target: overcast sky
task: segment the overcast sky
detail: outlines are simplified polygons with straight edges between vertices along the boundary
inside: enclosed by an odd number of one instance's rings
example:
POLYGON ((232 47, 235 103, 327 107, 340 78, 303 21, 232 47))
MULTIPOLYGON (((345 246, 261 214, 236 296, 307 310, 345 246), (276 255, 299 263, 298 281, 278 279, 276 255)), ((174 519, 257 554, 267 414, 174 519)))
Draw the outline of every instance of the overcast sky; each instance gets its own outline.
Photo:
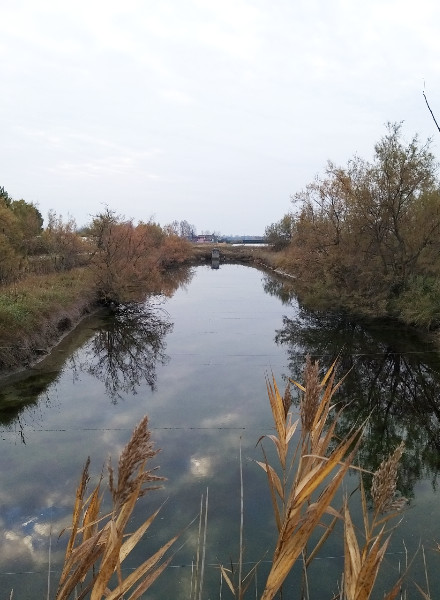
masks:
POLYGON ((115 0, 0 0, 0 75, 0 183, 13 198, 36 203, 45 218, 50 209, 83 225, 106 206, 134 220, 156 219, 162 226, 174 220, 187 220, 201 230, 214 230, 226 234, 263 234, 267 225, 280 219, 291 208, 290 197, 324 171, 327 159, 343 165, 355 154, 370 159, 375 142, 384 134, 386 121, 403 121, 407 138, 418 132, 423 140, 433 136, 433 152, 440 158, 439 135, 422 97, 423 88, 434 111, 440 119, 440 2, 432 0, 115 0))

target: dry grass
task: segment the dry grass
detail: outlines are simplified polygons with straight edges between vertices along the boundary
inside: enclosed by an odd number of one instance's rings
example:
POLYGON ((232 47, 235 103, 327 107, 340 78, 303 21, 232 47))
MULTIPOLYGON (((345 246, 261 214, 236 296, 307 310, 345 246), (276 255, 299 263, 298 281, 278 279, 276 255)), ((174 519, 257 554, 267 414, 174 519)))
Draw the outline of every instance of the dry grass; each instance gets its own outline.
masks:
POLYGON ((157 483, 163 479, 155 474, 153 470, 146 470, 147 462, 159 452, 153 448, 148 427, 148 420, 146 416, 134 430, 132 437, 122 452, 119 462, 117 482, 111 467, 109 487, 112 499, 112 509, 109 514, 101 516, 102 493, 101 492, 101 480, 86 499, 87 485, 89 481, 89 459, 87 462, 77 489, 70 536, 67 546, 64 564, 55 600, 65 600, 74 597, 78 600, 88 597, 92 600, 99 600, 104 597, 108 600, 136 600, 147 590, 167 566, 171 558, 164 559, 165 554, 176 540, 178 536, 174 536, 125 578, 122 575, 121 565, 151 525, 160 510, 155 511, 134 533, 127 534, 126 529, 138 498, 148 491, 157 487, 157 483))
POLYGON ((94 303, 91 280, 88 272, 81 267, 69 271, 44 275, 32 275, 15 283, 0 288, 0 371, 5 371, 26 365, 47 350, 60 336, 66 330, 73 326, 94 303))
MULTIPOLYGON (((362 436, 363 425, 355 428, 341 441, 336 435, 336 427, 342 411, 337 411, 332 398, 342 382, 335 383, 335 362, 320 381, 318 364, 307 358, 304 374, 304 385, 291 381, 301 391, 299 416, 294 419, 289 383, 284 394, 280 393, 274 378, 267 380, 267 389, 275 426, 275 433, 264 437, 272 442, 276 450, 277 464, 272 466, 263 447, 264 460, 258 463, 266 473, 277 527, 277 540, 269 573, 260 600, 270 600, 277 595, 296 561, 302 560, 305 575, 310 564, 338 521, 344 524, 344 569, 338 600, 369 600, 394 527, 391 520, 400 514, 406 499, 396 497, 396 481, 398 464, 403 452, 403 443, 384 461, 373 476, 372 494, 373 508, 369 511, 365 490, 361 479, 360 492, 363 510, 363 532, 357 531, 351 517, 347 497, 339 509, 334 508, 333 502, 348 470, 357 468, 353 465, 362 436), (307 551, 313 538, 315 547, 307 551)), ((101 480, 86 499, 86 493, 89 476, 89 460, 85 467, 77 490, 70 537, 56 600, 66 600, 74 595, 79 600, 87 597, 93 600, 136 600, 145 592, 170 563, 164 556, 179 536, 172 538, 124 579, 120 565, 139 542, 159 512, 154 512, 132 535, 125 532, 137 499, 148 491, 156 488, 162 478, 146 468, 148 463, 157 453, 151 442, 146 416, 134 431, 119 460, 117 478, 109 466, 109 486, 113 510, 107 515, 101 516, 101 480)), ((245 575, 243 568, 243 486, 241 454, 240 450, 241 502, 239 568, 220 566, 221 577, 234 598, 243 600, 257 569, 257 564, 245 575)), ((201 500, 199 524, 199 542, 190 591, 190 600, 202 600, 208 517, 208 490, 201 500)), ((401 592, 403 574, 384 598, 392 600, 401 592)), ((429 594, 418 588, 422 596, 430 600, 429 594)))
POLYGON ((240 519, 239 552, 238 565, 237 569, 231 561, 230 569, 220 564, 221 582, 225 581, 234 598, 239 600, 243 600, 250 585, 255 580, 259 562, 255 563, 251 569, 244 575, 244 498, 242 458, 241 443, 240 446, 240 519))
MULTIPOLYGON (((385 554, 390 538, 390 531, 386 529, 388 523, 402 506, 404 499, 395 499, 397 465, 404 446, 399 447, 390 458, 381 465, 373 480, 374 510, 372 520, 368 519, 367 503, 363 486, 361 490, 364 513, 365 542, 360 548, 351 518, 347 499, 342 509, 337 510, 331 505, 348 470, 354 468, 353 464, 362 435, 363 426, 352 430, 344 440, 338 440, 335 435, 336 426, 341 413, 334 409, 333 396, 342 382, 335 383, 335 362, 320 382, 318 365, 307 358, 304 374, 304 385, 292 382, 301 392, 299 417, 293 421, 292 412, 287 408, 286 395, 281 395, 274 379, 266 383, 277 435, 265 436, 274 443, 279 464, 276 468, 269 463, 263 448, 265 461, 258 464, 266 471, 278 532, 278 536, 271 567, 261 599, 269 600, 275 597, 297 560, 303 560, 305 571, 339 520, 344 522, 345 565, 342 590, 339 597, 344 600, 367 600, 371 595, 380 565, 385 554), (308 553, 307 546, 318 527, 323 529, 312 551, 308 553), (301 427, 297 444, 291 449, 291 441, 300 423, 301 427), (323 520, 324 515, 330 515, 331 521, 323 520)), ((400 578, 386 598, 392 600, 399 591, 401 583, 400 578)))

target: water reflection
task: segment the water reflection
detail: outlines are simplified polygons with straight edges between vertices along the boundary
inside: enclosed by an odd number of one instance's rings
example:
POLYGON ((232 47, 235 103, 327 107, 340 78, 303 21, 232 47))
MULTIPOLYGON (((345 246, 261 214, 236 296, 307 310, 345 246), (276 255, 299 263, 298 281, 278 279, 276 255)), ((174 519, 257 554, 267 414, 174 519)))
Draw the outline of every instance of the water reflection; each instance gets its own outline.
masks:
POLYGON ((289 358, 289 377, 301 380, 305 354, 309 354, 326 367, 339 355, 339 374, 349 373, 338 393, 338 401, 346 406, 340 432, 341 436, 369 416, 368 426, 360 456, 364 469, 375 470, 383 458, 388 455, 404 438, 406 445, 400 473, 399 491, 407 497, 413 497, 415 483, 422 478, 430 479, 435 490, 440 466, 440 370, 439 353, 434 347, 413 333, 393 323, 363 325, 352 322, 343 315, 315 313, 302 308, 294 318, 283 317, 283 327, 276 332, 275 342, 286 346, 289 358))
POLYGON ((123 394, 131 393, 135 394, 139 386, 144 382, 154 391, 157 381, 156 368, 158 364, 166 364, 169 359, 165 352, 165 336, 172 330, 173 326, 166 311, 157 305, 157 300, 143 303, 133 303, 117 306, 108 317, 103 326, 82 350, 71 357, 71 366, 77 378, 82 371, 103 382, 108 395, 114 403, 123 394))
POLYGON ((88 320, 88 325, 79 328, 63 339, 56 349, 31 370, 4 378, 0 395, 0 424, 10 428, 15 427, 24 442, 23 426, 28 419, 34 423, 38 418, 37 411, 43 407, 49 408, 54 405, 54 394, 50 392, 55 388, 65 366, 73 367, 74 378, 78 379, 81 372, 86 372, 104 383, 108 394, 114 401, 123 393, 130 392, 134 393, 143 380, 154 390, 156 385, 156 364, 166 364, 168 358, 165 353, 165 337, 172 329, 168 314, 161 307, 162 299, 171 295, 180 287, 185 288, 194 277, 194 269, 182 267, 165 272, 160 279, 161 295, 152 296, 146 301, 119 306, 113 311, 88 320), (84 347, 88 354, 84 359, 84 347))
POLYGON ((278 297, 284 305, 287 305, 297 298, 293 287, 292 282, 283 277, 277 276, 271 273, 264 276, 262 282, 264 291, 272 296, 278 297))
POLYGON ((56 382, 59 376, 59 372, 50 371, 43 373, 33 373, 27 377, 10 385, 5 385, 0 392, 0 425, 12 425, 16 419, 20 422, 20 415, 25 409, 29 411, 37 407, 38 401, 43 399, 47 403, 49 400, 47 393, 48 388, 56 382))
MULTIPOLYGON (((166 487, 140 503, 132 530, 144 519, 146 506, 156 508, 169 497, 147 543, 160 544, 190 523, 199 507, 201 495, 209 485, 209 518, 207 552, 206 596, 217 597, 219 588, 218 562, 226 564, 236 552, 240 522, 240 447, 243 453, 246 561, 257 562, 273 544, 274 522, 264 473, 253 462, 262 458, 255 445, 260 436, 270 431, 272 421, 264 387, 264 372, 273 369, 278 380, 283 373, 300 379, 307 351, 327 366, 342 348, 341 375, 355 364, 338 397, 348 405, 344 430, 374 409, 364 447, 364 462, 373 466, 403 437, 408 437, 401 490, 406 496, 416 480, 431 471, 434 483, 438 469, 438 412, 435 391, 438 380, 435 354, 415 354, 430 347, 399 331, 361 327, 339 316, 328 316, 299 309, 289 281, 266 277, 264 295, 261 288, 261 272, 245 267, 226 265, 216 272, 208 266, 197 268, 197 277, 188 294, 182 289, 166 305, 176 325, 172 336, 170 319, 161 305, 133 305, 115 315, 100 316, 80 326, 73 337, 82 339, 49 366, 46 374, 30 372, 28 385, 16 384, 4 407, 12 426, 33 419, 32 426, 25 429, 27 445, 16 443, 14 432, 1 431, 0 533, 5 539, 0 548, 0 584, 3 590, 14 587, 14 597, 41 598, 45 590, 50 526, 55 537, 68 524, 79 474, 87 455, 91 454, 97 477, 109 455, 115 457, 126 442, 134 425, 148 410, 154 429, 153 440, 163 451, 160 456, 161 471, 168 479, 166 487), (23 401, 30 408, 13 423, 11 417, 23 401), (168 368, 158 369, 161 360, 167 360, 167 352, 173 358, 168 368), (136 380, 141 386, 136 401, 130 401, 130 394, 137 389, 136 380), (151 395, 144 382, 158 389, 151 395), (127 390, 127 403, 117 400, 127 390), (207 367, 213 356, 215 367, 207 367), (147 323, 152 317, 158 327, 147 323), (76 353, 71 363, 65 358, 76 353)), ((404 535, 410 551, 421 540, 438 539, 438 498, 423 481, 416 489, 418 505, 410 513, 415 526, 408 522, 404 535)), ((189 580, 198 536, 196 527, 189 531, 190 541, 178 554, 176 562, 189 568, 173 568, 164 575, 150 598, 181 598, 183 585, 189 580)), ((340 568, 340 543, 329 538, 323 558, 312 584, 321 586, 315 597, 330 597, 340 568)), ((52 546, 51 565, 55 574, 61 567, 65 537, 52 546)), ((127 568, 145 559, 144 545, 127 568)), ((257 579, 264 581, 264 563, 257 579)), ((53 357, 60 356, 58 347, 53 357)))

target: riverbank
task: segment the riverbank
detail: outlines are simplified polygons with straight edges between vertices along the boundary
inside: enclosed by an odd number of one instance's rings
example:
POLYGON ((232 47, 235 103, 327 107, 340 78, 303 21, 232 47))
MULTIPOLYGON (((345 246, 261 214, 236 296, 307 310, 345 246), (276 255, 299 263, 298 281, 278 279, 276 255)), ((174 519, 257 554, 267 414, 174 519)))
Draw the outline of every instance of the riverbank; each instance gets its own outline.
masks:
MULTIPOLYGON (((46 274, 31 275, 13 284, 2 286, 0 293, 0 375, 7 375, 15 371, 28 368, 42 358, 70 331, 86 316, 95 310, 99 306, 92 274, 88 268, 79 267, 74 269, 46 274)), ((252 247, 220 245, 222 262, 237 262, 259 266, 268 266, 270 251, 252 247)), ((186 264, 202 264, 211 259, 212 245, 194 245, 186 264)))
MULTIPOLYGON (((30 367, 50 352, 53 347, 86 316, 99 307, 92 275, 89 269, 81 267, 72 270, 42 275, 32 275, 16 283, 2 287, 0 294, 0 376, 30 367)), ((267 247, 219 244, 220 264, 235 263, 244 264, 268 270, 293 281, 294 277, 287 268, 283 252, 275 252, 267 247)), ((207 264, 211 261, 213 245, 207 244, 193 244, 189 255, 183 263, 187 265, 207 264)), ((430 338, 438 342, 438 335, 430 333, 430 338)), ((358 314, 354 318, 364 319, 366 315, 358 314)))
POLYGON ((98 307, 89 270, 82 268, 77 268, 72 270, 42 275, 32 275, 13 284, 2 287, 0 297, 0 374, 7 374, 16 370, 27 368, 48 353, 52 347, 84 317, 98 307))

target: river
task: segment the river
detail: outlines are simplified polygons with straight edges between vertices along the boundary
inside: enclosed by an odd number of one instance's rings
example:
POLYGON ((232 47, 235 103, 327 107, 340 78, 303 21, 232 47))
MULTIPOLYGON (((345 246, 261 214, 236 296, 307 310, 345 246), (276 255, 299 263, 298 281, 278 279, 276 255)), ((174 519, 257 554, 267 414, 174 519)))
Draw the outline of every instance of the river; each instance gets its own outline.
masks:
MULTIPOLYGON (((243 471, 245 571, 261 560, 248 597, 258 598, 273 550, 275 528, 265 474, 254 461, 263 459, 258 439, 272 432, 273 424, 266 389, 266 378, 274 376, 283 390, 287 376, 300 381, 306 353, 319 360, 324 369, 339 355, 339 374, 349 373, 337 397, 341 404, 347 404, 340 434, 370 415, 360 456, 363 468, 373 470, 404 438, 406 442, 398 488, 409 501, 386 558, 378 589, 395 581, 400 566, 417 554, 410 574, 424 587, 422 543, 426 551, 431 591, 440 589, 440 554, 432 550, 440 539, 440 508, 437 487, 440 464, 440 355, 428 340, 388 322, 366 327, 338 315, 311 313, 299 305, 288 282, 248 266, 224 265, 215 270, 206 265, 189 270, 166 296, 150 298, 143 306, 126 307, 113 315, 102 313, 87 318, 44 360, 30 370, 3 380, 0 395, 0 462, 0 587, 3 597, 32 600, 46 597, 48 580, 53 598, 68 535, 58 535, 69 523, 76 488, 86 457, 91 456, 92 481, 96 481, 111 456, 116 459, 138 421, 147 414, 154 443, 161 451, 155 461, 166 480, 161 490, 153 491, 140 501, 132 524, 133 528, 166 501, 150 532, 125 568, 127 572, 176 533, 181 531, 181 548, 147 597, 153 599, 190 598, 191 563, 195 560, 198 524, 187 527, 198 514, 202 497, 209 496, 203 599, 231 597, 220 577, 219 564, 229 566, 238 560, 240 527, 240 452, 243 471)), ((341 578, 343 548, 340 535, 332 535, 309 570, 310 598, 331 598, 341 578)), ((299 598, 301 571, 298 566, 285 586, 290 598, 299 598)), ((347 478, 348 493, 357 486, 357 475, 347 478)))

